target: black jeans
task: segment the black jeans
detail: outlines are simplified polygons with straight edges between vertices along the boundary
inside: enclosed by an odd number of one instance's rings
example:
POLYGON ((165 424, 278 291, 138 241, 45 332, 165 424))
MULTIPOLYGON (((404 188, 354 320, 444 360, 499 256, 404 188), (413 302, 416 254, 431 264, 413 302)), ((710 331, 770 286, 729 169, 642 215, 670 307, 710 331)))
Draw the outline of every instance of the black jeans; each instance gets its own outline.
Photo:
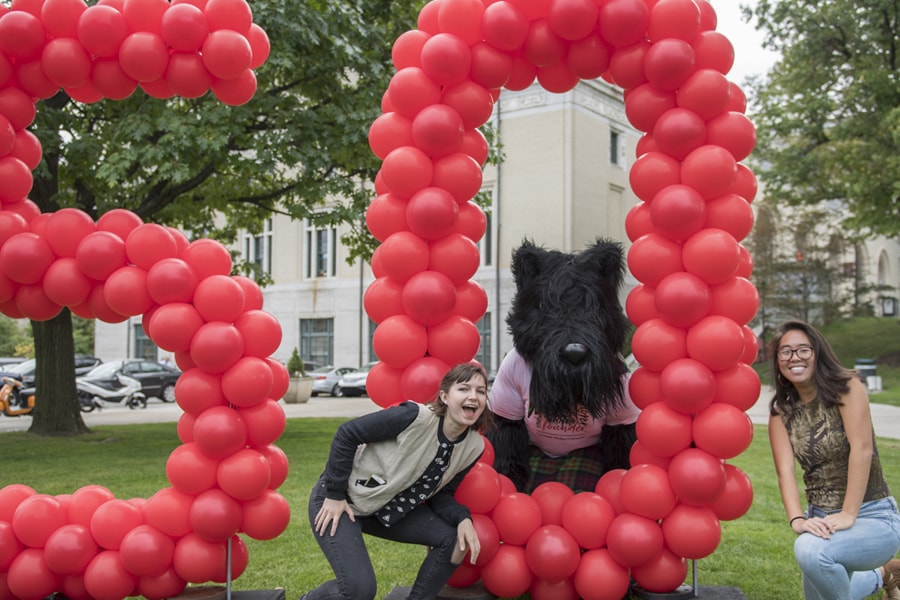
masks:
POLYGON ((312 489, 308 507, 310 524, 313 528, 313 534, 334 571, 335 579, 325 582, 305 595, 303 600, 371 600, 375 598, 377 587, 376 576, 363 537, 363 533, 398 542, 422 545, 429 549, 408 597, 409 600, 434 600, 458 566, 450 561, 458 538, 456 528, 439 517, 426 505, 420 505, 405 517, 388 528, 383 526, 376 517, 357 517, 354 523, 346 514, 342 515, 335 535, 331 537, 330 532, 321 537, 315 530, 313 522, 325 499, 325 490, 321 478, 312 489))

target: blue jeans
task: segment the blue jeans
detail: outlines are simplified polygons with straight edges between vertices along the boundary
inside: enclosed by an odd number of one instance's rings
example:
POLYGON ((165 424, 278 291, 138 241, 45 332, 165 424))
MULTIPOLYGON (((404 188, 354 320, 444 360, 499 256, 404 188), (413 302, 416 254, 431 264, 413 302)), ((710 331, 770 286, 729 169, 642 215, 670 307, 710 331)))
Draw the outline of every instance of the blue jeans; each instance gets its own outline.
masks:
MULTIPOLYGON (((342 515, 335 535, 320 536, 313 526, 313 534, 334 571, 335 578, 324 583, 304 595, 302 600, 374 600, 377 590, 376 578, 362 533, 398 542, 422 545, 429 548, 408 597, 409 600, 434 600, 458 566, 450 561, 458 538, 456 528, 439 517, 427 505, 420 505, 402 519, 390 527, 384 527, 376 517, 358 517, 352 522, 346 514, 342 515)), ((308 508, 311 527, 325 499, 325 489, 321 478, 314 486, 310 496, 308 508)))
MULTIPOLYGON (((883 585, 882 576, 878 568, 890 560, 900 549, 900 516, 895 498, 890 497, 863 503, 856 521, 851 528, 832 533, 830 539, 824 539, 808 533, 803 533, 797 537, 794 546, 794 553, 803 575, 804 596, 806 600, 860 600, 877 591, 883 585)), ((810 505, 806 513, 810 517, 821 517, 840 511, 825 511, 810 505)))

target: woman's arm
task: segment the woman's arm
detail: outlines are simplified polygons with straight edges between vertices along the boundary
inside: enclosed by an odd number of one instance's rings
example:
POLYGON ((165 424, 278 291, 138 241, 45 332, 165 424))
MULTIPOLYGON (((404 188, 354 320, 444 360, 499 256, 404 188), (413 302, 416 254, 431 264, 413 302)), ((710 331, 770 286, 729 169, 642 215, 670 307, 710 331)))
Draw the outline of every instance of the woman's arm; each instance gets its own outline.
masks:
POLYGON ((788 433, 779 415, 774 415, 769 417, 768 429, 771 448, 780 492, 785 511, 791 527, 796 532, 801 532, 804 519, 791 520, 804 514, 801 502, 800 493, 796 478, 794 453, 788 433))
POLYGON ((827 517, 829 522, 835 530, 846 529, 854 524, 864 498, 870 472, 873 453, 873 434, 869 402, 866 391, 861 382, 854 378, 848 382, 849 391, 841 397, 842 404, 839 409, 850 448, 847 478, 847 487, 841 512, 827 517))

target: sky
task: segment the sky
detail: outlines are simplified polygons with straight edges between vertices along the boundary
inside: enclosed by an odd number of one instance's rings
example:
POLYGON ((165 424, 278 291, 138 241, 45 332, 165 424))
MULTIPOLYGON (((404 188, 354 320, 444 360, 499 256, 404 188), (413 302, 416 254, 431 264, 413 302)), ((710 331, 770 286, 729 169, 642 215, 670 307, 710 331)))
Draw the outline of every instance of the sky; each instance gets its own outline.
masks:
POLYGON ((735 63, 727 78, 741 86, 748 75, 765 74, 777 59, 777 55, 762 48, 762 33, 755 29, 753 23, 745 23, 741 20, 740 5, 756 6, 757 0, 711 0, 717 16, 717 30, 726 36, 735 48, 735 63))

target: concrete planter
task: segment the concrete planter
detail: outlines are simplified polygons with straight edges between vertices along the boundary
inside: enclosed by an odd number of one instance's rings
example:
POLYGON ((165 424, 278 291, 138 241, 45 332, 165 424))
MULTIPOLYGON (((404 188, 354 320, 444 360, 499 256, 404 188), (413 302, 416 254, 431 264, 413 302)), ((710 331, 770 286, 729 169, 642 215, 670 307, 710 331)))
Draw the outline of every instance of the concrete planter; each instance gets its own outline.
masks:
POLYGON ((289 383, 289 387, 283 398, 286 403, 296 404, 299 403, 306 403, 311 397, 314 378, 306 376, 303 377, 291 377, 289 383))

